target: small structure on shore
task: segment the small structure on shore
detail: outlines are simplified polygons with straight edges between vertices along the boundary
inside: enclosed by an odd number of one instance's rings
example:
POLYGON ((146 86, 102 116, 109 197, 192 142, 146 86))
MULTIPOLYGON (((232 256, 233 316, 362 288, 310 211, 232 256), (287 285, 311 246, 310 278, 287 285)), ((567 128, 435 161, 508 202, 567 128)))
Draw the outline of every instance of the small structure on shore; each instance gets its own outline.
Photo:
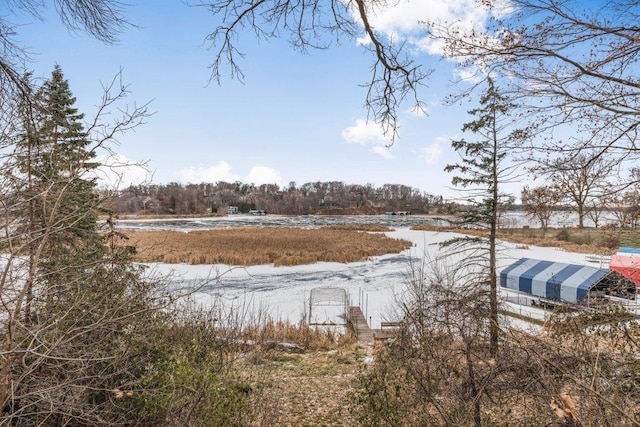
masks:
POLYGON ((640 287, 640 248, 621 247, 617 254, 611 256, 609 267, 611 269, 617 271, 624 276, 634 281, 635 285, 640 287))
POLYGON ((411 215, 411 212, 409 211, 395 211, 391 212, 385 212, 385 215, 394 216, 406 216, 411 215))
POLYGON ((522 258, 500 272, 500 286, 512 290, 539 298, 542 302, 547 301, 586 305, 592 300, 611 296, 628 299, 635 299, 637 290, 635 283, 630 279, 610 269, 526 258, 522 258))
POLYGON ((312 325, 346 325, 348 321, 349 296, 345 289, 334 287, 319 287, 311 289, 309 300, 308 324, 312 325))

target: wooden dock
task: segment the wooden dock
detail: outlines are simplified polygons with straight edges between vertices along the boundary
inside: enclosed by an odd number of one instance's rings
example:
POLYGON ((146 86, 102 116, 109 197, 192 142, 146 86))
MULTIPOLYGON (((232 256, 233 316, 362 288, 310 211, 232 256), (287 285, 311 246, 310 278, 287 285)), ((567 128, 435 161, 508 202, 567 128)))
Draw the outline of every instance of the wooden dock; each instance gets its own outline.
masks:
POLYGON ((374 339, 373 332, 370 328, 366 319, 360 307, 356 306, 351 306, 353 307, 349 307, 349 320, 352 325, 357 338, 359 343, 368 344, 374 344, 374 339))

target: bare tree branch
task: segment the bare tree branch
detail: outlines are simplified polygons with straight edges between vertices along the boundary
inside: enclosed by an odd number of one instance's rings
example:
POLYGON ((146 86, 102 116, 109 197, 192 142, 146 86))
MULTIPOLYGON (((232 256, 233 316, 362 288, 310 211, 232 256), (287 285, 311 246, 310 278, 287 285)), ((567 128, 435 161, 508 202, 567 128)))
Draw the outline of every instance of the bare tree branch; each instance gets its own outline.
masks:
POLYGON ((397 44, 386 36, 377 32, 370 22, 370 17, 376 12, 374 8, 385 6, 385 0, 351 0, 346 2, 339 0, 214 0, 197 4, 206 7, 221 23, 205 38, 214 54, 214 59, 211 65, 211 79, 220 83, 224 65, 229 67, 231 77, 242 80, 244 76, 239 61, 244 55, 238 46, 240 37, 244 30, 252 31, 256 38, 265 40, 287 36, 293 48, 303 52, 313 49, 325 49, 345 38, 352 41, 360 35, 362 28, 372 44, 367 49, 371 50, 374 60, 371 70, 371 80, 364 85, 367 89, 365 102, 370 118, 382 125, 384 131, 395 138, 398 132, 398 108, 409 97, 416 106, 422 108, 417 92, 430 72, 423 69, 410 58, 404 43, 397 44))
MULTIPOLYGON (((575 148, 581 149, 584 145, 613 153, 633 152, 637 155, 637 135, 640 122, 640 82, 636 72, 640 64, 640 27, 635 24, 640 18, 639 4, 632 0, 605 0, 588 3, 570 0, 513 0, 511 4, 515 12, 501 19, 495 19, 487 32, 462 33, 444 25, 428 24, 432 37, 445 43, 447 56, 459 60, 463 66, 480 67, 486 72, 504 78, 523 112, 544 125, 548 131, 556 127, 564 127, 581 133, 575 148)), ((551 150, 573 148, 570 140, 560 147, 554 147, 553 142, 543 147, 551 150)), ((486 4, 497 7, 498 2, 490 1, 486 4)))

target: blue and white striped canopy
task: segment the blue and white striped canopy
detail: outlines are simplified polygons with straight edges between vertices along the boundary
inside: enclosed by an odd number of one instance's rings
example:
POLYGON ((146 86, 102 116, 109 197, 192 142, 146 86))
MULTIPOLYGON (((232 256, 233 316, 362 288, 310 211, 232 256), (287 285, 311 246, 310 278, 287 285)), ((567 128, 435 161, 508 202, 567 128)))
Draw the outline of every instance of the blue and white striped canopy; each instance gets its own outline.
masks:
POLYGON ((500 272, 500 286, 506 288, 551 300, 573 303, 578 303, 587 298, 588 292, 608 275, 615 273, 612 270, 588 266, 525 258, 522 258, 500 272))

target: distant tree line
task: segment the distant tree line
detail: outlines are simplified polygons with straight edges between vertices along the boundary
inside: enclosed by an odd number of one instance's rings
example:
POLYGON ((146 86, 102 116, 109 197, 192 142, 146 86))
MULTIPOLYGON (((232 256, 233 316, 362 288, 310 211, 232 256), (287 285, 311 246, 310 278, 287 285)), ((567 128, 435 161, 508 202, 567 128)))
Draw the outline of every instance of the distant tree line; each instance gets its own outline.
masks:
POLYGON ((310 182, 299 186, 293 181, 286 188, 275 184, 263 184, 258 186, 237 181, 232 183, 219 181, 215 183, 187 184, 176 183, 162 184, 147 184, 132 186, 120 191, 102 190, 112 210, 117 214, 181 215, 226 214, 228 206, 236 206, 240 212, 247 213, 251 210, 256 209, 275 214, 377 214, 388 212, 409 212, 413 214, 450 213, 456 210, 456 204, 447 201, 441 196, 429 194, 413 187, 397 184, 385 184, 381 186, 349 184, 340 181, 322 182, 310 182))
POLYGON ((640 169, 633 167, 626 175, 610 173, 614 166, 610 161, 606 161, 601 157, 593 161, 581 155, 565 166, 559 166, 547 173, 547 184, 536 187, 524 186, 521 195, 522 207, 529 216, 537 220, 543 230, 547 229, 552 213, 559 210, 573 211, 578 217, 578 227, 583 229, 586 218, 590 219, 595 227, 608 224, 623 227, 638 227, 640 223, 640 169))

